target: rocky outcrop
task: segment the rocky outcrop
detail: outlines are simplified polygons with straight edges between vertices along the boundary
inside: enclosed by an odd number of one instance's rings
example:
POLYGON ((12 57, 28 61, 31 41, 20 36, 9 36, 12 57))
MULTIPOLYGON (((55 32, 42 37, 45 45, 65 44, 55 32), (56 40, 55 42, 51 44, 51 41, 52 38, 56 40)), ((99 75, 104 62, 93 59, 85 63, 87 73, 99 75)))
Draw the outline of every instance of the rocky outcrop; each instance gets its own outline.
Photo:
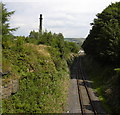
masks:
POLYGON ((2 96, 2 98, 7 98, 11 95, 17 92, 19 88, 19 79, 11 79, 7 80, 3 79, 2 82, 1 88, 1 92, 0 92, 2 96))

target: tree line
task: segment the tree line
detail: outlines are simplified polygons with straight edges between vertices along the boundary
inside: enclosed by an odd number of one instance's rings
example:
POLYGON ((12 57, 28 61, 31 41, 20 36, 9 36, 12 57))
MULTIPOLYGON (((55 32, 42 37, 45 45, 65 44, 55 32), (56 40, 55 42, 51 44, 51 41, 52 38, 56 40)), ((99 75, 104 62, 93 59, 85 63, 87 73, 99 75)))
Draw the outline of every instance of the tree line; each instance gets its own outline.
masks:
POLYGON ((98 13, 96 18, 92 24, 91 22, 92 28, 88 36, 82 46, 86 53, 86 54, 90 55, 100 61, 104 63, 109 63, 114 64, 118 66, 120 65, 120 60, 119 62, 120 56, 120 2, 115 2, 117 3, 113 3, 103 10, 102 13, 98 13))
POLYGON ((86 66, 86 70, 88 71, 89 76, 94 83, 93 85, 100 97, 99 97, 106 109, 109 113, 115 115, 113 114, 119 115, 120 105, 120 95, 120 70, 120 2, 115 2, 117 3, 112 3, 107 7, 100 13, 97 14, 97 18, 95 18, 93 23, 91 23, 92 28, 89 33, 89 34, 86 39, 82 45, 82 47, 87 55, 85 56, 85 60, 84 62, 86 66))
POLYGON ((12 35, 12 32, 17 30, 19 28, 11 28, 10 26, 10 22, 9 24, 10 17, 15 11, 8 12, 7 9, 6 7, 5 9, 5 4, 1 3, 0 3, 2 7, 2 16, 1 20, 0 20, 2 24, 1 23, 2 29, 2 38, 3 42, 2 44, 3 48, 5 48, 7 44, 7 41, 11 40, 12 42, 15 38, 16 41, 16 39, 20 41, 21 38, 21 42, 32 43, 39 45, 39 44, 43 44, 51 46, 58 49, 62 55, 60 56, 65 58, 68 53, 71 52, 77 53, 78 52, 80 47, 76 43, 64 41, 64 35, 63 37, 62 33, 56 34, 57 33, 48 32, 46 31, 41 34, 42 33, 37 32, 36 33, 33 29, 28 36, 29 37, 20 36, 16 36, 12 35))

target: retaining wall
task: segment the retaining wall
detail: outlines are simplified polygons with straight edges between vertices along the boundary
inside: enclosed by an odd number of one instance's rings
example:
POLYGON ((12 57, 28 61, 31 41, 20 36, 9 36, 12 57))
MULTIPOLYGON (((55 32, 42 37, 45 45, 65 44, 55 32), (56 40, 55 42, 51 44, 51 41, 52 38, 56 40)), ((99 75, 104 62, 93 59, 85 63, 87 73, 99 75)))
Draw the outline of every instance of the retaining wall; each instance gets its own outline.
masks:
POLYGON ((1 90, 0 93, 2 96, 2 98, 7 98, 11 95, 17 92, 19 88, 19 79, 9 79, 7 82, 4 78, 2 81, 2 85, 0 86, 1 90))

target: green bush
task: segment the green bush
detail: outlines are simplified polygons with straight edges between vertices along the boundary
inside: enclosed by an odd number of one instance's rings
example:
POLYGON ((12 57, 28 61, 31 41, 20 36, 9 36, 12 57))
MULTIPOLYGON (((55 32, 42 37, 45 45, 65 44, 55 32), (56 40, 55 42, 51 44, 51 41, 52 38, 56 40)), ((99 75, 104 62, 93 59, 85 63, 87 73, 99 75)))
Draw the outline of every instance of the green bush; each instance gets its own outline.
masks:
POLYGON ((105 109, 106 109, 106 113, 107 112, 114 115, 114 114, 119 115, 120 103, 118 100, 120 100, 120 92, 119 94, 120 87, 119 82, 120 84, 120 68, 118 68, 114 69, 114 66, 104 65, 99 62, 98 62, 91 57, 89 56, 85 56, 83 59, 83 63, 85 70, 86 71, 89 78, 93 83, 92 82, 93 89, 94 87, 95 92, 97 92, 99 96, 99 98, 103 104, 105 109))
POLYGON ((39 32, 31 31, 29 37, 20 36, 14 37, 10 32, 14 30, 9 28, 9 23, 5 23, 9 21, 9 16, 15 12, 7 12, 7 9, 6 9, 3 4, 3 16, 2 18, 4 19, 3 26, 3 36, 2 45, 3 51, 2 49, 3 68, 3 72, 7 72, 6 76, 2 78, 7 81, 9 79, 19 79, 19 90, 14 94, 7 98, 2 100, 3 109, 3 113, 61 113, 64 111, 64 107, 66 102, 68 86, 69 78, 69 72, 67 62, 70 56, 70 53, 74 52, 78 52, 77 51, 76 45, 72 43, 68 43, 64 42, 64 38, 62 34, 61 33, 57 34, 53 34, 50 32, 45 32, 42 34, 37 33, 39 32))
MULTIPOLYGON (((63 91, 64 87, 61 84, 65 81, 67 82, 68 78, 66 75, 68 76, 68 71, 66 61, 64 60, 60 57, 60 53, 58 49, 43 45, 39 47, 39 45, 27 44, 24 43, 22 38, 19 39, 10 43, 12 44, 10 47, 3 50, 3 55, 4 65, 5 71, 9 70, 10 72, 20 76, 20 81, 19 85, 20 87, 19 91, 15 94, 6 99, 3 100, 3 112, 6 113, 16 113, 20 112, 25 113, 29 112, 30 113, 38 113, 61 112, 63 111, 63 107, 65 102, 63 102, 65 96, 63 91), (10 65, 8 67, 8 65, 9 63, 5 61, 10 61, 10 65), (10 66, 12 68, 10 69, 8 68, 10 66)), ((12 75, 8 74, 7 76, 9 77, 12 75)), ((14 78, 14 76, 11 77, 14 78)))

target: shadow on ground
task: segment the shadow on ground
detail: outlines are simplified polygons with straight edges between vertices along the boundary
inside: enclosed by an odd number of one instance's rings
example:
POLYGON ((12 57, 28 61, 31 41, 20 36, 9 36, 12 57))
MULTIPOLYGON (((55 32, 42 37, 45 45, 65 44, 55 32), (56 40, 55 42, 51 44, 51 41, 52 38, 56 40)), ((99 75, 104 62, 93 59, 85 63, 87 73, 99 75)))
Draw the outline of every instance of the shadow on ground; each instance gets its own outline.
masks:
MULTIPOLYGON (((92 89, 92 87, 91 87, 93 83, 93 82, 89 80, 87 74, 86 74, 84 69, 83 66, 82 64, 81 66, 81 62, 84 57, 84 55, 80 55, 80 56, 75 58, 70 68, 70 79, 72 80, 76 80, 74 79, 78 80, 82 80, 82 76, 81 78, 82 74, 83 74, 85 78, 85 83, 89 89, 92 89)), ((101 107, 101 102, 98 100, 92 100, 92 105, 93 103, 94 107, 99 114, 99 115, 103 114, 101 115, 105 115, 105 113, 103 107, 101 107)), ((87 110, 91 110, 93 109, 89 106, 91 105, 84 105, 84 109, 85 107, 87 110)), ((84 83, 82 82, 81 81, 79 85, 84 86, 84 83)), ((97 96, 95 93, 94 95, 97 97, 97 96)))

